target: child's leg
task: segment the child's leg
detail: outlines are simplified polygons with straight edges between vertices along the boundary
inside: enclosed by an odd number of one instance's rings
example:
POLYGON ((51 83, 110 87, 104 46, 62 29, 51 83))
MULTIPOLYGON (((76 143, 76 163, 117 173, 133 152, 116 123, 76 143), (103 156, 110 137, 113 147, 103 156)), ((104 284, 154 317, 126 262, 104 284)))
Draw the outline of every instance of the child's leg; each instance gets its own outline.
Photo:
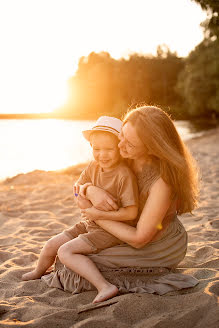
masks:
POLYGON ((77 273, 86 279, 96 287, 98 291, 98 295, 96 297, 93 302, 95 303, 103 301, 108 299, 118 294, 118 288, 106 281, 94 263, 86 256, 81 254, 89 254, 94 252, 91 246, 79 237, 66 243, 59 248, 58 252, 58 256, 61 262, 65 265, 70 269, 77 273))
POLYGON ((60 246, 67 242, 71 240, 66 234, 62 233, 61 233, 56 236, 52 237, 51 239, 47 241, 42 250, 36 267, 34 270, 23 275, 22 274, 22 279, 25 280, 31 280, 40 278, 54 262, 57 254, 57 252, 60 246))

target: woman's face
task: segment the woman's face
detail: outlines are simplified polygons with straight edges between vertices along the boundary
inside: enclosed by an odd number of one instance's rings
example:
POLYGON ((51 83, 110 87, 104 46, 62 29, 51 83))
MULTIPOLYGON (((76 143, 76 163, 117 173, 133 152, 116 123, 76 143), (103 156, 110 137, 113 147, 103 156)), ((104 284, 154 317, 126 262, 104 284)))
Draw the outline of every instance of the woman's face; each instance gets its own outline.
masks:
POLYGON ((119 143, 120 153, 123 158, 127 158, 136 160, 146 156, 146 151, 144 145, 138 136, 136 131, 135 129, 130 122, 127 122, 122 128, 122 132, 120 133, 119 138, 120 142, 119 143))

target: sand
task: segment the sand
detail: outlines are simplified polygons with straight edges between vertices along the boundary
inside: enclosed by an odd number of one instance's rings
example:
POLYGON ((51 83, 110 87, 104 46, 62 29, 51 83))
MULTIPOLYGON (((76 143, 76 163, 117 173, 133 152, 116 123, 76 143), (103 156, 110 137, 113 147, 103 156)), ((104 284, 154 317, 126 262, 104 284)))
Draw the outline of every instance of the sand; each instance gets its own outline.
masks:
POLYGON ((121 327, 157 327, 187 327, 219 327, 218 297, 219 291, 218 271, 219 265, 218 256, 219 240, 218 236, 219 220, 219 197, 218 193, 219 179, 219 129, 209 131, 203 136, 189 141, 188 145, 200 165, 202 176, 202 183, 199 209, 194 211, 194 215, 185 215, 181 217, 189 235, 189 245, 186 258, 180 265, 184 273, 190 274, 199 279, 199 283, 196 287, 166 294, 162 296, 146 294, 132 294, 120 295, 106 302, 96 305, 91 304, 96 292, 86 292, 76 295, 53 288, 49 288, 43 281, 39 280, 25 282, 21 280, 21 275, 26 272, 35 264, 41 249, 47 239, 79 220, 80 215, 72 196, 72 186, 74 181, 83 168, 84 164, 59 172, 50 172, 36 171, 26 174, 22 174, 0 183, 0 260, 1 264, 0 271, 0 327, 76 327, 121 327))

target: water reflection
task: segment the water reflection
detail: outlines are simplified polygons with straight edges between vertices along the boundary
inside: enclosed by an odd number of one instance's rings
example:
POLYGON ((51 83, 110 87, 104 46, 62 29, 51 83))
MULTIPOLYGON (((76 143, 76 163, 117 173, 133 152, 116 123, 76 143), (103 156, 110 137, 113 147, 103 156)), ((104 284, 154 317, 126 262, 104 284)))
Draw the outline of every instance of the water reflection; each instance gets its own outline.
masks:
POLYGON ((87 121, 73 121, 54 120, 5 120, 0 121, 0 155, 1 159, 0 178, 4 178, 8 176, 12 176, 19 173, 25 173, 36 169, 45 170, 55 170, 63 168, 82 162, 90 160, 92 156, 89 143, 83 138, 81 131, 90 128, 91 122, 87 121))
MULTIPOLYGON (((25 173, 36 169, 45 170, 55 170, 65 168, 80 163, 89 161, 92 157, 91 149, 89 144, 83 137, 80 131, 91 128, 93 121, 73 121, 51 119, 47 120, 0 120, 0 156, 1 160, 0 173, 0 180, 20 173, 25 173)), ((208 129, 216 126, 210 121, 198 121, 194 122, 184 121, 176 121, 175 123, 178 131, 184 140, 203 134, 203 128, 208 129)))
POLYGON ((204 119, 201 119, 197 120, 187 121, 188 123, 189 128, 192 133, 209 130, 215 128, 219 125, 219 120, 215 119, 210 120, 204 119))

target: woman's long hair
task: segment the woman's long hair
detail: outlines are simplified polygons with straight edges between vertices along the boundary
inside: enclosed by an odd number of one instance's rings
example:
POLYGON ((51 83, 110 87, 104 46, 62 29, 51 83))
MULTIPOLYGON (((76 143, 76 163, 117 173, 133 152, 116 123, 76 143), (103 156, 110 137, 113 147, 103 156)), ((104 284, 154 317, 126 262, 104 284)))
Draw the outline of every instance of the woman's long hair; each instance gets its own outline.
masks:
POLYGON ((137 133, 144 145, 148 155, 159 160, 160 175, 167 184, 170 185, 173 191, 173 195, 177 195, 178 203, 178 213, 180 214, 192 211, 197 205, 198 191, 198 169, 195 161, 179 135, 169 115, 159 108, 152 106, 144 106, 132 110, 127 113, 124 119, 124 124, 129 121, 135 128, 137 133))

